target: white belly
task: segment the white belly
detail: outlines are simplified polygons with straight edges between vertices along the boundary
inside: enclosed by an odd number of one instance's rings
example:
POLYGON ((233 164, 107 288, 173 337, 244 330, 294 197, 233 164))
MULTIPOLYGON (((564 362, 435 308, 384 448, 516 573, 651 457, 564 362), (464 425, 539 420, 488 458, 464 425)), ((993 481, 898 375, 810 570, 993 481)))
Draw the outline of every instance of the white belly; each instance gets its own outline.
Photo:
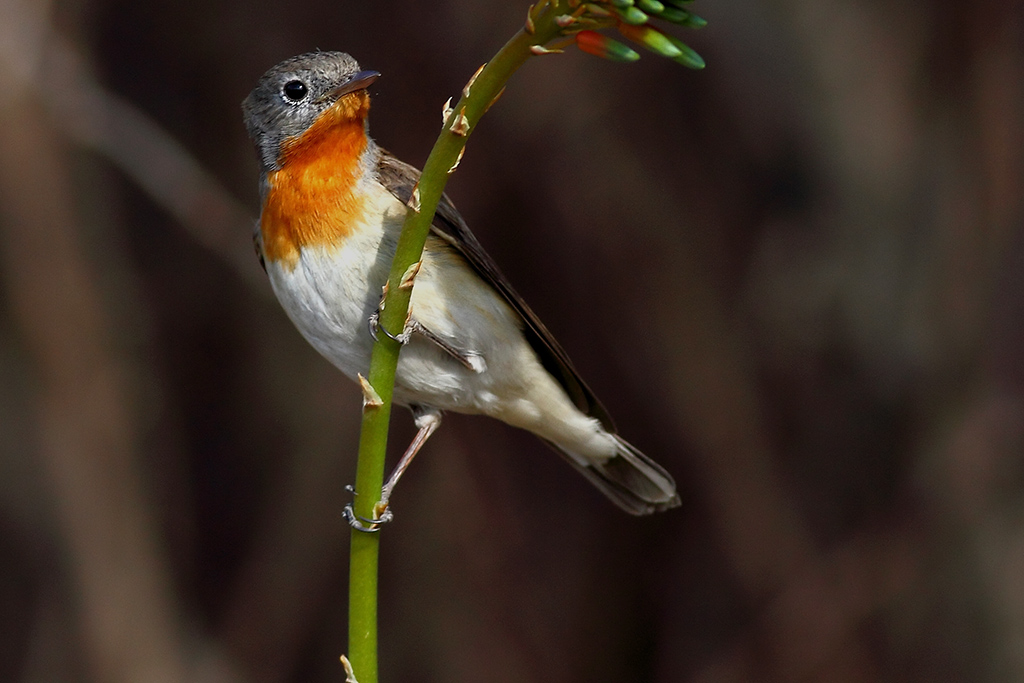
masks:
POLYGON ((301 250, 297 263, 291 268, 282 262, 268 263, 267 269, 274 292, 294 324, 311 345, 348 376, 355 379, 358 372, 366 376, 373 341, 368 332, 367 321, 378 305, 394 249, 393 240, 389 245, 385 239, 386 232, 379 227, 363 226, 339 247, 306 247, 301 250))
MULTIPOLYGON (((516 365, 534 357, 521 334, 521 320, 508 304, 476 275, 460 255, 438 238, 430 236, 415 284, 411 306, 413 317, 424 326, 459 349, 484 359, 476 372, 426 338, 415 335, 401 353, 396 382, 396 400, 401 403, 422 403, 443 409, 470 412, 486 412, 497 396, 508 393, 508 379, 517 379, 516 365)), ((310 344, 348 376, 367 375, 373 341, 368 330, 368 320, 378 307, 406 207, 389 195, 381 197, 383 221, 359 226, 340 246, 303 248, 294 267, 278 263, 267 264, 273 290, 292 321, 310 344)))
MULTIPOLYGON (((414 336, 402 350, 397 371, 394 399, 401 404, 420 404, 444 410, 486 414, 559 443, 578 442, 576 451, 604 457, 615 452, 615 445, 595 420, 582 414, 544 368, 522 334, 522 319, 496 291, 483 281, 448 244, 431 235, 415 285, 411 305, 413 318, 460 351, 478 356, 483 362, 473 370, 421 334, 414 336)), ((406 208, 389 194, 381 198, 383 222, 359 227, 338 247, 304 247, 293 269, 279 263, 266 264, 274 291, 290 318, 309 343, 351 379, 367 374, 373 342, 366 323, 378 306, 406 208)))

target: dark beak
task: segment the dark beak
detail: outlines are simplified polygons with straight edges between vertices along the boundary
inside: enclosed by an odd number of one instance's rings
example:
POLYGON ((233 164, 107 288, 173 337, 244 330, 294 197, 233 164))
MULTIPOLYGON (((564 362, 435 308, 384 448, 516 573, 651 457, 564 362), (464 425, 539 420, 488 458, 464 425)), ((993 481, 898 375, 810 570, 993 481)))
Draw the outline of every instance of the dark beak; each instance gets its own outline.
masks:
POLYGON ((381 74, 378 72, 370 70, 364 70, 356 73, 344 83, 324 94, 320 99, 323 101, 327 100, 336 101, 341 97, 349 93, 368 88, 381 74))

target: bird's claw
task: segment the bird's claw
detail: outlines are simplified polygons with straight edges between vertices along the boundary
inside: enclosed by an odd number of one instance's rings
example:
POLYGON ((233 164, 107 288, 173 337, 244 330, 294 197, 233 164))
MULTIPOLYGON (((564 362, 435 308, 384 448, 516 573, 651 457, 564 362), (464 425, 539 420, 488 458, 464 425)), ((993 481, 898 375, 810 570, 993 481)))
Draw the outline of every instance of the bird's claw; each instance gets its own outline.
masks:
POLYGON ((392 334, 380 324, 379 309, 368 317, 368 329, 370 334, 374 341, 378 340, 377 331, 382 332, 385 336, 403 345, 408 343, 412 331, 408 329, 397 335, 392 334))
POLYGON ((375 519, 370 519, 357 515, 354 511, 353 505, 350 503, 343 508, 343 516, 350 526, 356 530, 365 533, 377 533, 381 530, 381 525, 392 521, 394 516, 390 509, 384 508, 379 511, 375 510, 375 514, 380 515, 375 519))

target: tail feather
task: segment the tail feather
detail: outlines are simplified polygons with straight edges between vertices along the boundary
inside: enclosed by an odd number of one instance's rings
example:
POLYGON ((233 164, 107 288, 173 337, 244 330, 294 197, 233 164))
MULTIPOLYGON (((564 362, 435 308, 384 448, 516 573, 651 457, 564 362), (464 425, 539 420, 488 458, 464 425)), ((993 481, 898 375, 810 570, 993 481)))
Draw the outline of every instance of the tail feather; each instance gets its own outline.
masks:
POLYGON ((614 435, 619 447, 617 454, 604 462, 583 464, 577 458, 555 445, 551 444, 571 464, 614 503, 627 512, 634 515, 645 515, 677 507, 681 504, 673 477, 654 461, 619 436, 614 435))

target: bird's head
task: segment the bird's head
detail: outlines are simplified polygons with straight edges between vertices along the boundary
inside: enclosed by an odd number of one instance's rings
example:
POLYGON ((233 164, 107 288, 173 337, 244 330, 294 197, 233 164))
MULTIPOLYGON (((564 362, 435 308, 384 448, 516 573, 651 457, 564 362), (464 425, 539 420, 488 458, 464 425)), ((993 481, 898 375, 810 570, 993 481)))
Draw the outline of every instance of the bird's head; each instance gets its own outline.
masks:
POLYGON ((246 127, 256 147, 263 174, 279 168, 285 156, 310 141, 318 132, 324 134, 336 124, 357 124, 365 128, 369 105, 369 96, 366 90, 380 75, 377 71, 362 70, 356 60, 343 52, 311 52, 287 59, 267 71, 242 104, 246 127))

